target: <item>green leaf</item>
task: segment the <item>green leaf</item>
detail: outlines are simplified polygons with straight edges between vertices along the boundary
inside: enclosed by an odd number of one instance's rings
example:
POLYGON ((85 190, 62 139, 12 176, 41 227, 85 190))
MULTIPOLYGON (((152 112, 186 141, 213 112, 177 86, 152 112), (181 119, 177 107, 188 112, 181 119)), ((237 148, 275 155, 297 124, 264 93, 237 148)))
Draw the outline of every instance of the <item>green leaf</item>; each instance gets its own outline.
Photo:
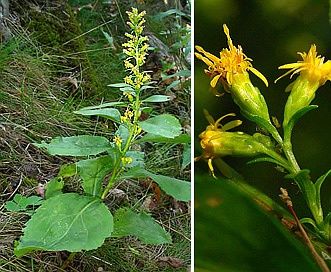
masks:
POLYGON ((62 165, 59 172, 57 176, 59 178, 64 178, 73 176, 77 174, 77 168, 75 163, 71 163, 73 164, 68 164, 62 165))
POLYGON ((138 214, 135 213, 129 209, 123 208, 116 211, 114 219, 114 232, 112 233, 112 237, 120 237, 124 236, 133 235, 137 236, 143 243, 148 244, 153 244, 155 245, 167 243, 172 243, 170 234, 166 232, 163 228, 154 221, 151 216, 147 214, 143 211, 138 214))
POLYGON ((113 169, 114 165, 114 161, 112 156, 108 155, 109 156, 104 156, 92 159, 82 160, 76 163, 76 164, 79 169, 79 174, 83 180, 82 185, 85 193, 92 196, 100 197, 102 193, 102 183, 105 176, 113 169))
POLYGON ((118 129, 115 133, 115 136, 119 136, 122 140, 122 147, 125 146, 130 134, 130 132, 128 128, 123 124, 121 124, 118 129))
POLYGON ((95 249, 102 245, 105 239, 110 236, 113 229, 113 218, 106 205, 98 198, 87 196, 83 196, 73 193, 68 193, 55 196, 45 201, 27 223, 25 228, 23 229, 24 235, 20 237, 20 241, 14 251, 15 255, 19 257, 33 250, 38 250, 57 251, 66 250, 72 252, 78 252, 82 250, 90 250, 95 249))
POLYGON ((62 190, 64 186, 64 180, 61 178, 56 177, 51 180, 51 181, 47 183, 46 188, 45 198, 48 199, 52 197, 57 195, 62 194, 62 190))
POLYGON ((185 144, 183 152, 183 158, 181 168, 181 170, 184 170, 189 164, 190 166, 191 160, 191 144, 187 143, 189 144, 185 144))
POLYGON ((144 157, 145 153, 144 152, 136 151, 128 151, 125 156, 131 158, 132 160, 132 162, 131 163, 126 165, 126 167, 131 168, 137 166, 143 167, 144 165, 144 157))
POLYGON ((268 162, 273 163, 277 165, 279 165, 287 169, 288 166, 286 165, 280 164, 282 163, 277 160, 269 157, 261 157, 254 159, 249 161, 249 162, 246 163, 248 164, 252 164, 262 162, 268 162))
POLYGON ((161 12, 155 15, 152 20, 159 20, 165 17, 172 15, 177 15, 181 16, 186 17, 189 19, 192 17, 188 14, 182 12, 177 9, 171 9, 164 12, 161 12))
POLYGON ((106 138, 98 136, 82 135, 83 136, 61 137, 56 137, 48 144, 44 141, 40 144, 34 143, 37 147, 42 148, 46 148, 48 152, 52 155, 75 156, 81 156, 96 155, 105 151, 109 150, 111 146, 109 141, 106 138))
POLYGON ((119 111, 117 109, 113 108, 104 108, 100 109, 82 109, 74 112, 74 113, 79 114, 86 116, 100 116, 108 119, 115 122, 120 123, 121 121, 120 117, 121 115, 119 111))
POLYGON ((79 110, 79 111, 84 110, 92 110, 105 108, 110 107, 116 106, 125 107, 127 106, 127 104, 123 102, 107 102, 109 103, 99 104, 101 105, 91 106, 85 107, 79 110))
POLYGON ((186 134, 182 134, 174 138, 168 138, 156 135, 151 133, 148 133, 146 134, 137 140, 136 139, 135 143, 148 142, 170 143, 189 143, 191 142, 191 138, 190 135, 186 134))
POLYGON ((132 86, 126 83, 116 83, 114 84, 109 84, 106 86, 117 88, 122 88, 126 87, 130 88, 132 86))
POLYGON ((195 174, 195 181, 195 248, 195 271, 221 271, 229 272, 236 271, 267 271, 271 272, 288 271, 320 271, 310 254, 309 250, 287 229, 282 225, 280 221, 271 214, 265 211, 253 200, 236 187, 239 180, 216 180, 209 176, 195 174))
POLYGON ((143 100, 143 102, 165 102, 170 100, 171 98, 169 96, 163 95, 153 95, 143 100))
POLYGON ((113 37, 108 34, 108 33, 103 30, 103 28, 101 28, 101 31, 107 40, 110 45, 113 45, 114 44, 114 40, 113 37))
POLYGON ((172 196, 178 200, 183 201, 190 201, 191 197, 191 186, 190 182, 185 181, 170 177, 161 175, 154 174, 138 166, 133 168, 132 168, 121 176, 120 179, 139 178, 145 177, 149 177, 155 181, 165 193, 172 196))
POLYGON ((162 79, 165 80, 163 79, 167 79, 179 76, 187 77, 191 76, 191 70, 180 70, 180 71, 170 75, 162 75, 162 79))
POLYGON ((175 138, 175 137, 180 135, 181 131, 181 126, 179 122, 174 116, 167 114, 163 114, 148 119, 144 121, 138 123, 141 128, 145 131, 156 135, 168 138, 175 138))
POLYGON ((166 87, 166 91, 168 91, 172 88, 174 88, 182 82, 180 80, 176 80, 174 81, 169 85, 166 87))
POLYGON ((293 131, 292 130, 296 122, 303 116, 310 111, 319 107, 316 105, 310 105, 306 107, 305 107, 298 111, 293 115, 289 121, 288 125, 287 123, 287 128, 284 127, 284 129, 288 129, 289 131, 293 131))
POLYGON ((20 194, 15 194, 15 195, 12 201, 7 201, 5 205, 5 207, 8 211, 15 212, 20 211, 24 211, 28 212, 28 206, 32 206, 32 210, 37 206, 41 205, 43 203, 43 199, 41 197, 37 196, 31 196, 29 197, 23 196, 20 194))
MULTIPOLYGON (((331 171, 330 169, 329 171, 325 173, 325 174, 318 178, 318 179, 315 184, 316 190, 318 192, 318 196, 320 196, 320 191, 321 187, 323 184, 325 180, 329 175, 330 177, 331 171)), ((320 201, 320 199, 317 200, 320 201)))

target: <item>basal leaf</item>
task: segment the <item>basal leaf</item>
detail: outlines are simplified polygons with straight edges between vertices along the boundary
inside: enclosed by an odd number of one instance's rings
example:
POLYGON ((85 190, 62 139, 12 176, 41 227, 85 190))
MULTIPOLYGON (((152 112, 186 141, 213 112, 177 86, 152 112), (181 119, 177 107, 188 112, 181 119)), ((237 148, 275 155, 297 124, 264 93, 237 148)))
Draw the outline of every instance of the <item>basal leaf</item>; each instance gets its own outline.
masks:
POLYGON ((72 164, 66 164, 61 166, 60 170, 57 176, 59 178, 64 178, 74 176, 76 173, 77 175, 77 168, 75 163, 70 163, 72 164))
POLYGON ((148 119, 139 123, 139 126, 145 131, 152 134, 168 138, 174 138, 180 135, 182 129, 180 124, 178 120, 174 116, 167 114, 163 114, 148 119))
POLYGON ((96 155, 103 152, 107 151, 111 147, 110 142, 105 138, 100 136, 80 135, 82 136, 62 137, 57 137, 52 140, 49 144, 43 141, 41 144, 34 143, 37 147, 42 148, 46 148, 48 152, 52 155, 75 156, 81 156, 96 155))
POLYGON ((82 186, 86 194, 97 197, 100 197, 102 193, 102 183, 105 176, 113 169, 114 163, 112 156, 108 155, 109 156, 104 156, 92 159, 82 160, 76 163, 79 170, 79 174, 83 180, 82 186))
POLYGON ((95 249, 102 245, 105 239, 110 236, 113 230, 113 217, 105 204, 98 198, 87 196, 82 196, 75 193, 68 193, 55 196, 45 201, 27 223, 23 231, 24 233, 14 251, 18 257, 23 255, 32 250, 38 250, 57 251, 66 250, 72 252, 78 252, 82 250, 90 250, 95 249))
POLYGON ((119 110, 118 110, 114 108, 102 108, 100 109, 82 109, 74 112, 74 113, 83 115, 88 116, 100 116, 111 120, 115 122, 120 123, 121 122, 120 118, 121 114, 120 114, 119 110))
POLYGON ((129 209, 123 208, 116 211, 114 219, 114 232, 112 233, 112 237, 120 237, 124 236, 133 235, 137 236, 143 243, 148 244, 155 244, 172 243, 170 234, 165 231, 164 229, 153 220, 152 217, 143 211, 138 214, 129 209))
POLYGON ((63 178, 54 177, 51 181, 46 184, 46 187, 45 198, 48 199, 52 197, 57 195, 62 194, 62 190, 64 185, 64 181, 63 178))

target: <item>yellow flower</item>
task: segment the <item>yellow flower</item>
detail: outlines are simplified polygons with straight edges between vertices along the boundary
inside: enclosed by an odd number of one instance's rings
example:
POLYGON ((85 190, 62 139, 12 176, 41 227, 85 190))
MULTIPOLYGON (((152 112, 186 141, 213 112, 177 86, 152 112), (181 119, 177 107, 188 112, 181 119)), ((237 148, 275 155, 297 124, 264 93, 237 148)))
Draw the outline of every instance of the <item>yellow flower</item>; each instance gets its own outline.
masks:
POLYGON ((207 161, 210 170, 214 178, 216 178, 214 173, 214 169, 212 164, 212 160, 216 158, 222 157, 222 155, 216 154, 215 150, 220 149, 221 145, 219 139, 224 135, 223 133, 228 130, 238 126, 242 124, 242 121, 238 120, 232 121, 224 125, 224 126, 220 124, 220 121, 229 116, 235 116, 235 113, 228 114, 220 118, 215 122, 213 118, 209 114, 205 109, 204 111, 206 118, 210 124, 206 128, 206 130, 199 135, 201 142, 201 146, 204 152, 200 156, 195 158, 194 161, 196 162, 202 159, 207 161))
POLYGON ((122 140, 118 134, 114 139, 115 144, 119 147, 121 146, 122 140))
POLYGON ((268 83, 266 79, 259 71, 254 68, 250 62, 252 59, 248 58, 243 52, 241 46, 236 47, 234 46, 230 36, 228 27, 224 23, 223 28, 224 32, 227 36, 229 49, 224 49, 220 52, 220 56, 219 58, 210 53, 206 52, 202 47, 196 45, 196 50, 200 53, 195 53, 195 56, 207 64, 208 68, 209 69, 204 72, 212 78, 210 85, 214 88, 219 81, 226 83, 230 85, 234 82, 234 75, 241 74, 247 71, 251 71, 264 82, 267 87, 268 83))
POLYGON ((296 80, 289 85, 286 89, 286 91, 291 91, 285 106, 283 126, 285 130, 289 130, 288 125, 295 114, 304 108, 310 105, 310 104, 315 97, 316 90, 328 80, 331 80, 331 61, 329 60, 324 63, 324 57, 317 55, 316 49, 316 45, 312 45, 307 53, 298 53, 302 58, 302 60, 295 63, 286 64, 279 67, 279 69, 291 69, 275 81, 275 82, 287 75, 292 73, 291 77, 296 74, 299 74, 296 80))
POLYGON ((316 50, 316 46, 317 45, 313 44, 308 52, 308 54, 299 52, 297 53, 304 59, 295 63, 286 64, 279 67, 279 69, 292 69, 287 72, 276 80, 275 82, 287 75, 292 73, 291 78, 295 74, 300 73, 303 77, 309 81, 314 83, 318 82, 320 86, 324 84, 327 80, 331 80, 331 61, 329 60, 324 63, 324 57, 318 56, 316 50))

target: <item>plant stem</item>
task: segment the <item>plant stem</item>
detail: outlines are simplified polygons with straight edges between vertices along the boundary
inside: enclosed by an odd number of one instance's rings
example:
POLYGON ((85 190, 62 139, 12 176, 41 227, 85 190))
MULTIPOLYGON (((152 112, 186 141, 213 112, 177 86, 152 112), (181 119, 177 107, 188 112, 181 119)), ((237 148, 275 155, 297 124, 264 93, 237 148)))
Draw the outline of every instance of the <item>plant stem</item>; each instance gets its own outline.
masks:
POLYGON ((139 96, 140 91, 138 91, 136 95, 136 99, 134 102, 134 114, 133 118, 132 126, 129 127, 129 135, 124 147, 122 151, 121 152, 120 158, 116 161, 113 172, 105 189, 102 194, 101 199, 103 199, 106 197, 112 186, 119 176, 123 170, 123 166, 121 166, 122 160, 125 156, 131 145, 136 135, 136 130, 137 132, 139 114, 141 101, 140 100, 140 94, 139 96))
POLYGON ((306 232, 300 222, 293 208, 293 205, 291 200, 286 190, 282 188, 280 188, 280 189, 282 193, 280 196, 283 201, 284 201, 295 220, 305 242, 310 250, 312 255, 316 262, 323 272, 330 272, 329 268, 328 267, 322 257, 318 254, 316 250, 312 244, 306 232))
POLYGON ((282 147, 282 148, 287 159, 292 169, 292 174, 296 174, 300 172, 301 169, 300 168, 295 158, 292 147, 291 140, 291 130, 285 128, 284 131, 284 141, 282 147))

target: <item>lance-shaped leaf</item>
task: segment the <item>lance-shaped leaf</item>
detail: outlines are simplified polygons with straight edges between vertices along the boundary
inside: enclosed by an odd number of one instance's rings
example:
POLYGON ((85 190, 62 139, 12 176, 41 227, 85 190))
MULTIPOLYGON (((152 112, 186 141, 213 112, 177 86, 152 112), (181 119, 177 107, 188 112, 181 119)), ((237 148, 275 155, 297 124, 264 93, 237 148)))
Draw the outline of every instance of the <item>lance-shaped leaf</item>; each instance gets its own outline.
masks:
POLYGON ((52 155, 75 156, 81 156, 96 155, 103 152, 107 151, 111 146, 109 141, 104 137, 99 136, 81 135, 82 136, 62 137, 57 137, 52 140, 49 144, 43 141, 41 144, 34 143, 37 147, 42 148, 46 148, 48 152, 52 155))
POLYGON ((100 116, 111 120, 115 122, 120 123, 121 122, 120 118, 121 114, 120 114, 119 110, 118 110, 114 108, 102 108, 100 109, 82 109, 74 112, 74 113, 83 115, 88 116, 100 116))
POLYGON ((165 102, 170 100, 171 99, 170 96, 162 95, 153 95, 143 100, 143 102, 165 102))
POLYGON ((182 128, 178 120, 174 116, 167 114, 163 114, 148 119, 139 123, 139 126, 145 131, 152 134, 168 138, 173 138, 178 136, 181 134, 181 130, 182 128))
POLYGON ((15 248, 14 253, 19 257, 31 251, 36 250, 57 251, 66 250, 72 252, 78 252, 82 250, 90 250, 95 249, 102 245, 105 239, 110 236, 113 230, 113 219, 112 215, 105 204, 98 198, 87 196, 82 196, 74 193, 56 195, 45 201, 28 222, 23 230, 24 234, 15 248))
POLYGON ((191 197, 191 186, 190 182, 185 181, 170 177, 162 175, 155 174, 148 171, 138 166, 132 168, 120 177, 121 179, 136 178, 149 177, 155 181, 161 188, 164 192, 172 196, 178 200, 183 201, 190 201, 191 197))

